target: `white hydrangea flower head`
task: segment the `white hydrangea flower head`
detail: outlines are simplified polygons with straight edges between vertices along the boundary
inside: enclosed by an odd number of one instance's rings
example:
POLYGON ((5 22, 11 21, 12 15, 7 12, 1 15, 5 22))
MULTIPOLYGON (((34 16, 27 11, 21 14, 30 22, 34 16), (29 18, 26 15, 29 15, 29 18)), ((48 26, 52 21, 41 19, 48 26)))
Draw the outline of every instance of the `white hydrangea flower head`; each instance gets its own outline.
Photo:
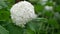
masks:
POLYGON ((45 10, 52 11, 53 10, 53 6, 45 6, 45 10))
POLYGON ((10 9, 11 14, 11 18, 14 24, 17 24, 15 25, 22 27, 26 27, 24 25, 29 21, 37 17, 37 16, 34 11, 34 6, 30 3, 26 1, 23 1, 19 2, 12 6, 11 11, 10 9))

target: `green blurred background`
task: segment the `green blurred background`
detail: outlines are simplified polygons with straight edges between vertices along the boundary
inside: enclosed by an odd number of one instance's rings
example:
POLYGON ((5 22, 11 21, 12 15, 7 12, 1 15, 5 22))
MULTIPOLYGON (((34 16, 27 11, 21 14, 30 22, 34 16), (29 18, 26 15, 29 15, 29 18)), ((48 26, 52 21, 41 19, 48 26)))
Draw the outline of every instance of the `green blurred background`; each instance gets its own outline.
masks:
MULTIPOLYGON (((11 6, 15 4, 16 0, 0 0, 0 34, 60 34, 60 0, 25 0, 28 1, 34 5, 35 11, 38 16, 38 18, 34 19, 25 25, 27 27, 23 28, 19 27, 13 24, 11 19, 10 12, 10 8, 13 7, 11 6), (53 8, 49 9, 51 8, 46 8, 46 6, 51 7, 53 8)), ((29 8, 29 7, 28 6, 28 8, 29 8)))

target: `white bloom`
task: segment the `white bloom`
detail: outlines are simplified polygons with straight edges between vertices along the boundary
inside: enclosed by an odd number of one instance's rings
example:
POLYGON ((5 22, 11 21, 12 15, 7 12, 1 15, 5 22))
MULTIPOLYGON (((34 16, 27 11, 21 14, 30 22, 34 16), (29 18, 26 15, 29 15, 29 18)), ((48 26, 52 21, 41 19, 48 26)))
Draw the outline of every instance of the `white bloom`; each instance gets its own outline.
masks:
POLYGON ((45 10, 51 11, 52 9, 53 11, 53 6, 45 6, 45 10))
POLYGON ((45 5, 48 0, 40 0, 40 4, 43 5, 45 5))
POLYGON ((25 24, 29 21, 37 17, 34 11, 34 6, 30 3, 26 1, 23 1, 19 2, 12 6, 11 11, 10 9, 11 14, 11 18, 13 22, 14 23, 19 26, 24 27, 25 24))

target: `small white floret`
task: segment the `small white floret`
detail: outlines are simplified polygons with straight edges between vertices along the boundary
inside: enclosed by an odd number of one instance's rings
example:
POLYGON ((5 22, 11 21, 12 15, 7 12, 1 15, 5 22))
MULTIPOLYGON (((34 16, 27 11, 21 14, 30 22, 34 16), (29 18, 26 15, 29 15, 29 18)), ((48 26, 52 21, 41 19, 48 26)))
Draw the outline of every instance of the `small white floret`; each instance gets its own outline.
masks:
POLYGON ((52 11, 53 10, 53 6, 45 6, 45 10, 52 11))

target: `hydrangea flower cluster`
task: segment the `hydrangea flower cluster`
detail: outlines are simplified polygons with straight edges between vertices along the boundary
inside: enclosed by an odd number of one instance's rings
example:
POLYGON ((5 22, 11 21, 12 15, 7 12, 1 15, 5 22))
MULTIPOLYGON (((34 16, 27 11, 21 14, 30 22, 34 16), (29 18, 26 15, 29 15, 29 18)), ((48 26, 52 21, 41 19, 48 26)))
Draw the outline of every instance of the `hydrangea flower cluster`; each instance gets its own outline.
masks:
POLYGON ((17 24, 15 25, 22 27, 26 27, 24 25, 29 21, 37 17, 37 16, 34 11, 34 6, 30 3, 26 1, 23 1, 19 2, 12 6, 11 11, 10 9, 11 14, 11 18, 14 24, 17 24))

